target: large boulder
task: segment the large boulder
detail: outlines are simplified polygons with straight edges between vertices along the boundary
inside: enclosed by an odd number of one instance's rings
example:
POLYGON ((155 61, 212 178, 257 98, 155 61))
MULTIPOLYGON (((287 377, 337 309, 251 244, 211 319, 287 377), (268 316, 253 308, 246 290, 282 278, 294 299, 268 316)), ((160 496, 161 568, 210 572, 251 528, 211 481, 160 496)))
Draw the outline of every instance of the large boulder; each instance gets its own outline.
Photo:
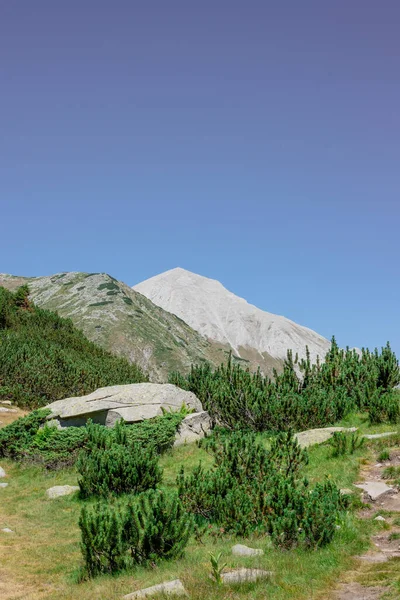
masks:
POLYGON ((159 416, 163 413, 163 409, 169 411, 179 411, 183 405, 197 412, 202 412, 203 410, 200 400, 191 392, 183 390, 171 384, 138 383, 105 387, 85 396, 68 398, 54 402, 46 406, 51 412, 47 419, 57 419, 62 427, 85 425, 88 419, 100 424, 110 427, 114 426, 117 421, 122 419, 128 423, 133 423, 159 416))

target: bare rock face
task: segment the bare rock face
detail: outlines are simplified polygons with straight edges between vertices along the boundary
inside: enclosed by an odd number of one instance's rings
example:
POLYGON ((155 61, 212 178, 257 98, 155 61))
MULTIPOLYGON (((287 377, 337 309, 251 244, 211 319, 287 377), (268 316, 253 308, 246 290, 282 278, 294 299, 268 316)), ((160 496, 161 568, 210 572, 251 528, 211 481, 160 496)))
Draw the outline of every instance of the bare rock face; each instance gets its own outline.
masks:
POLYGON ((46 490, 46 492, 49 499, 53 499, 58 498, 64 496, 70 495, 74 493, 79 490, 79 486, 75 486, 66 485, 62 486, 55 486, 46 490))
POLYGON ((163 410, 178 412, 184 404, 187 408, 194 410, 198 413, 203 411, 201 403, 193 393, 181 389, 171 384, 138 383, 105 387, 85 396, 69 398, 54 402, 45 407, 51 410, 48 420, 57 419, 61 427, 85 425, 88 419, 100 424, 110 427, 114 426, 116 422, 122 419, 128 423, 138 422, 161 415, 163 410))
POLYGON ((212 422, 210 416, 206 411, 195 413, 187 415, 180 425, 176 434, 174 446, 180 446, 184 444, 195 442, 201 439, 211 431, 212 422))
POLYGON ((298 353, 300 357, 305 357, 307 345, 313 362, 318 355, 322 360, 331 346, 329 341, 310 329, 299 325, 284 317, 266 312, 256 307, 229 291, 219 282, 179 268, 175 268, 136 285, 134 289, 165 310, 178 316, 207 339, 230 345, 238 356, 248 347, 262 353, 266 352, 275 359, 286 359, 287 349, 292 349, 294 354, 298 353))
POLYGON ((188 597, 188 594, 183 585, 181 581, 178 579, 169 582, 163 583, 140 590, 124 596, 123 597, 124 600, 133 600, 156 596, 159 597, 160 595, 168 597, 188 597))

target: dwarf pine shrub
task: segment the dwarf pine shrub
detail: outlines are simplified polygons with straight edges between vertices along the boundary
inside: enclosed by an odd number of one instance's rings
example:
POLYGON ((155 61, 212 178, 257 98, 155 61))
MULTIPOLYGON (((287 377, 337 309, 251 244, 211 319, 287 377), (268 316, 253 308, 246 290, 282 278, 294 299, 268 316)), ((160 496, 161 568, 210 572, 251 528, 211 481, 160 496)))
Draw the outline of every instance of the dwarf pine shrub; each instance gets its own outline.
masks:
POLYGON ((182 556, 193 528, 193 518, 185 513, 181 503, 175 493, 168 496, 165 492, 151 490, 131 500, 126 506, 102 504, 95 505, 91 510, 83 507, 79 522, 81 533, 81 549, 84 560, 86 576, 93 577, 102 573, 112 574, 139 564, 153 563, 182 556))
POLYGON ((217 424, 232 429, 239 427, 256 431, 286 431, 290 429, 299 430, 329 425, 343 418, 356 409, 369 411, 371 422, 376 423, 385 421, 396 422, 400 419, 400 395, 392 390, 400 383, 400 373, 397 359, 388 343, 380 352, 363 349, 360 355, 356 350, 341 350, 333 337, 331 347, 323 362, 311 363, 308 348, 305 359, 299 360, 289 351, 281 373, 274 372, 274 378, 263 377, 259 371, 252 373, 230 360, 213 371, 208 364, 192 367, 190 373, 185 377, 178 373, 171 373, 169 381, 196 394, 217 424))
POLYGON ((91 424, 87 429, 88 438, 86 447, 79 456, 77 463, 77 469, 81 477, 78 481, 82 498, 94 496, 105 497, 111 494, 118 495, 126 493, 139 493, 148 489, 155 488, 162 478, 162 471, 158 464, 158 455, 153 446, 142 448, 136 443, 129 443, 126 425, 121 421, 115 427, 112 436, 106 428, 91 424))
POLYGON ((229 437, 223 436, 208 445, 215 457, 215 466, 206 472, 201 464, 186 478, 183 467, 177 479, 179 495, 186 510, 195 516, 198 523, 207 521, 237 535, 246 536, 252 532, 269 533, 276 546, 288 548, 301 544, 307 547, 323 546, 332 539, 338 514, 343 507, 339 491, 330 481, 310 488, 307 481, 300 479, 301 470, 308 460, 307 452, 299 446, 291 431, 279 434, 273 441, 269 450, 256 441, 254 434, 235 431, 229 437))

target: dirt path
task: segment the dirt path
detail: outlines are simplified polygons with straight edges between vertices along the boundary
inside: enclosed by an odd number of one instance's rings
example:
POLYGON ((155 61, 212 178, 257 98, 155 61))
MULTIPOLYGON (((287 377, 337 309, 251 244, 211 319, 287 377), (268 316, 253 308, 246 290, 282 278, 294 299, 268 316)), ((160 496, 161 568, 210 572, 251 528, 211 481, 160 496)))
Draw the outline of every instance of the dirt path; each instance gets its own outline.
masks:
POLYGON ((395 486, 391 486, 383 476, 384 469, 389 466, 400 466, 400 448, 393 448, 390 452, 390 460, 365 466, 360 475, 360 483, 368 483, 372 489, 372 484, 387 485, 390 489, 372 500, 366 491, 362 493, 363 501, 369 504, 368 508, 362 509, 359 513, 360 519, 371 519, 378 511, 384 514, 382 523, 384 528, 372 537, 373 547, 365 554, 358 557, 358 563, 354 571, 346 574, 344 580, 339 584, 332 597, 333 600, 380 600, 389 590, 388 586, 376 585, 373 583, 390 580, 390 571, 387 564, 390 560, 400 558, 400 523, 398 515, 400 516, 400 494, 395 486))

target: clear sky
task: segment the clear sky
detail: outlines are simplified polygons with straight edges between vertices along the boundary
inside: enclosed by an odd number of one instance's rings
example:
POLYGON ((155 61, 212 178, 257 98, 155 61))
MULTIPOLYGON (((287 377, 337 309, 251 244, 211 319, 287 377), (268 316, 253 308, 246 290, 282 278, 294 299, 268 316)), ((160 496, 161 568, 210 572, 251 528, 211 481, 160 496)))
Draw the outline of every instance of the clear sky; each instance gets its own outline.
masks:
POLYGON ((282 314, 329 337, 334 333, 342 345, 379 347, 389 339, 400 355, 399 277, 400 173, 400 6, 399 0, 283 0, 278 2, 234 0, 107 0, 21 0, 0 5, 0 271, 23 275, 41 275, 70 270, 109 273, 131 285, 177 265, 221 281, 227 288, 263 309, 282 314))

